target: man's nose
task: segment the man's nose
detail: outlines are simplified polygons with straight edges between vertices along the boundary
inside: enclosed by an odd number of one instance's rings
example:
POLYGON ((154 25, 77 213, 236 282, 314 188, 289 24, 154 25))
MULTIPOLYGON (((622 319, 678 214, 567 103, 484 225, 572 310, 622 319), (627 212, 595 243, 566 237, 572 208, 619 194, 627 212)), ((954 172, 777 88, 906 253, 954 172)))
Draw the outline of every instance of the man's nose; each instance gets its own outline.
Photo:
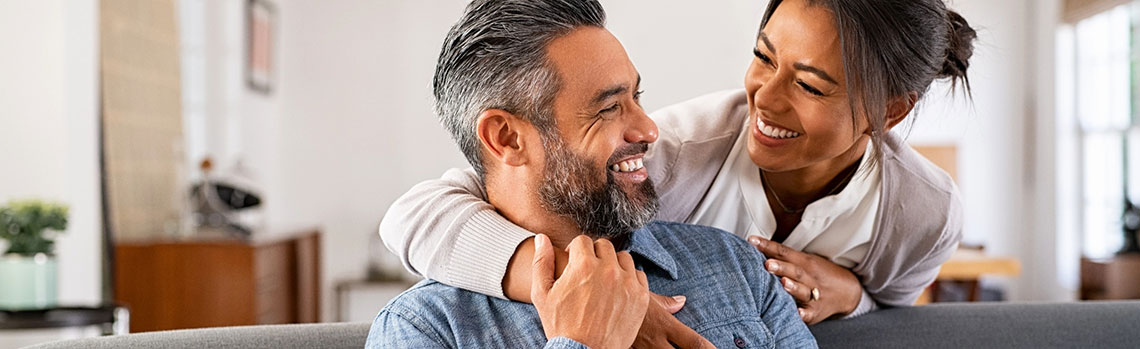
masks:
POLYGON ((652 143, 656 141, 658 137, 658 129, 654 121, 639 107, 631 116, 630 123, 627 127, 624 136, 626 142, 631 143, 652 143))

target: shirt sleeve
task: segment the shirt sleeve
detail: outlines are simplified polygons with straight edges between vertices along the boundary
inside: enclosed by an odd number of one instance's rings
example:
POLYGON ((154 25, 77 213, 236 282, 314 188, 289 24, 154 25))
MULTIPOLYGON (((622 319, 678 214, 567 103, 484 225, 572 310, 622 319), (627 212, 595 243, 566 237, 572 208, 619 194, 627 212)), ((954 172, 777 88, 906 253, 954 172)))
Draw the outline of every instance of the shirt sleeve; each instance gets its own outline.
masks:
POLYGON ((855 310, 854 310, 849 314, 843 317, 843 319, 847 319, 857 317, 864 314, 877 310, 879 308, 877 304, 873 299, 871 295, 863 288, 860 300, 855 310))
POLYGON ((410 272, 456 287, 504 299, 502 281, 508 264, 518 245, 533 234, 502 217, 485 199, 483 185, 473 169, 464 170, 454 169, 447 171, 442 178, 423 182, 415 186, 392 204, 380 224, 379 233, 386 247, 399 258, 410 272))
POLYGON ((764 265, 765 257, 753 249, 742 248, 738 253, 746 259, 756 259, 745 261, 742 266, 753 270, 745 270, 745 276, 749 281, 753 293, 760 307, 759 312, 763 322, 773 334, 776 348, 813 348, 817 347, 814 337, 798 313, 797 306, 791 295, 785 291, 777 278, 766 270, 759 266, 764 265))
POLYGON ((448 347, 439 335, 424 323, 416 318, 408 318, 384 309, 376 318, 371 325, 364 348, 441 348, 448 347))

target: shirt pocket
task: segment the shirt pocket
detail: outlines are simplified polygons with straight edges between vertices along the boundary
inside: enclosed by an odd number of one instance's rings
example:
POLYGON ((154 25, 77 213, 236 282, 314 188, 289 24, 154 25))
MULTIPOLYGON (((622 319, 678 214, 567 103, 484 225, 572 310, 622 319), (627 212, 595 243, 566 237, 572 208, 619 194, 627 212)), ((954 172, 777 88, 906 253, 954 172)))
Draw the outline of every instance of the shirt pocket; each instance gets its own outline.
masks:
POLYGON ((759 317, 747 317, 707 324, 700 329, 694 329, 712 343, 717 348, 775 348, 774 336, 768 327, 763 323, 759 317))

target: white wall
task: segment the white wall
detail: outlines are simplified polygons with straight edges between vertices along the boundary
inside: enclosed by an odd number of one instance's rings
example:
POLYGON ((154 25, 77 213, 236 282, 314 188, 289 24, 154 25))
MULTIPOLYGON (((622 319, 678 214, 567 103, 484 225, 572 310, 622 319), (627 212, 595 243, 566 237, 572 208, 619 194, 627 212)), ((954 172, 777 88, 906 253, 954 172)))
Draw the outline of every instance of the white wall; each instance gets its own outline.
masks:
POLYGON ((464 160, 434 117, 430 105, 431 76, 439 46, 450 22, 461 13, 464 2, 361 1, 279 1, 282 54, 279 91, 282 104, 278 122, 279 132, 273 148, 280 158, 271 171, 277 177, 270 182, 270 224, 274 230, 288 230, 318 224, 323 228, 323 319, 333 319, 333 282, 364 277, 370 242, 378 241, 376 229, 387 206, 401 193, 421 179, 438 176, 446 168, 464 165, 464 160))
POLYGON ((959 183, 963 198, 966 218, 964 242, 985 244, 988 253, 1016 257, 1022 262, 1023 271, 1019 277, 990 279, 993 283, 1007 286, 1009 298, 1015 300, 1070 300, 1075 298, 1078 250, 1065 238, 1058 238, 1055 155, 1054 78, 1054 32, 1059 12, 1060 0, 1029 1, 1013 0, 996 2, 980 0, 958 0, 951 3, 978 31, 979 36, 969 72, 973 90, 973 103, 962 103, 962 98, 947 96, 945 83, 933 89, 918 114, 912 116, 916 123, 909 140, 915 144, 957 144, 959 151, 959 183))
POLYGON ((98 8, 96 0, 46 0, 42 1, 0 1, 0 53, 0 113, 0 203, 14 199, 39 198, 64 202, 71 206, 69 228, 57 241, 60 278, 59 300, 62 304, 91 305, 101 301, 102 273, 101 253, 102 233, 98 170, 97 123, 97 62, 98 8))

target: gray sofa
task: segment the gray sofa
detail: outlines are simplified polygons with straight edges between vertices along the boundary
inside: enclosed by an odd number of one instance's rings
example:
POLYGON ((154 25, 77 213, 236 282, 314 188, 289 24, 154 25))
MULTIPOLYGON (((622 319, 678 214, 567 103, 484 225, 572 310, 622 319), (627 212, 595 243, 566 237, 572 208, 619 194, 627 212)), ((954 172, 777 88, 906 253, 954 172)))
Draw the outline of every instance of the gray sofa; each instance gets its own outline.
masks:
MULTIPOLYGON (((1079 348, 1140 348, 1140 301, 1108 301, 1102 302, 1050 303, 949 303, 879 311, 853 319, 824 322, 811 328, 821 347, 828 348, 1079 348)), ((156 332, 55 342, 36 346, 31 348, 361 348, 365 344, 369 323, 313 324, 252 326, 156 332)))

